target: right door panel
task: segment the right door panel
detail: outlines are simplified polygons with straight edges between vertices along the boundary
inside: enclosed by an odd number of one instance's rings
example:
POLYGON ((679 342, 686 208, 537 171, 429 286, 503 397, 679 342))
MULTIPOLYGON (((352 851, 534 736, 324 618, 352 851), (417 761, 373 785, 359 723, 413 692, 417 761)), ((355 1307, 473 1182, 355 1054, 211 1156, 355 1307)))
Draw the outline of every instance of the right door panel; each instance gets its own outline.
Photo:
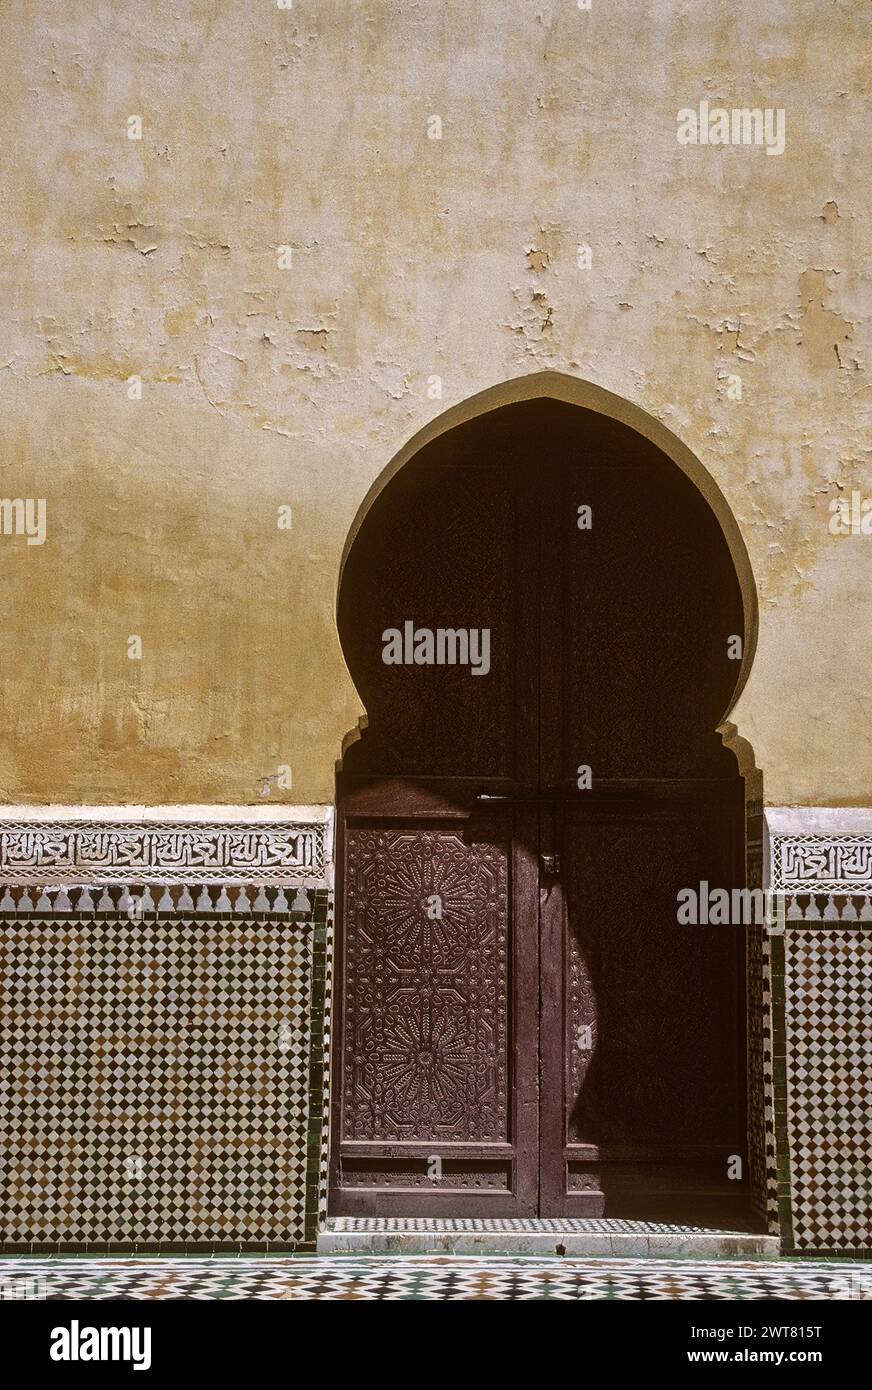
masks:
POLYGON ((743 1153, 742 1002, 739 996, 740 931, 732 926, 678 925, 677 890, 707 882, 727 887, 736 883, 735 788, 727 784, 660 784, 657 788, 587 793, 588 800, 565 801, 559 810, 562 878, 541 896, 543 1065, 540 1179, 540 1209, 543 1215, 609 1215, 686 1220, 689 1204, 697 1216, 725 1217, 744 1202, 744 1183, 727 1178, 729 1156, 743 1153))

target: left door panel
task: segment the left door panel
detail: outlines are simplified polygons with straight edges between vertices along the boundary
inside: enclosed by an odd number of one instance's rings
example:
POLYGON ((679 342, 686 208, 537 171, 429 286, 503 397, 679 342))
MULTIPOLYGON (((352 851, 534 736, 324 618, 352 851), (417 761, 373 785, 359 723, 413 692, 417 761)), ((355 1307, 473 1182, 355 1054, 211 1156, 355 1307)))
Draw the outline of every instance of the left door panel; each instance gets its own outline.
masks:
POLYGON ((537 871, 532 816, 511 807, 482 809, 418 789, 412 794, 384 783, 343 799, 342 858, 341 1029, 334 1055, 335 1066, 331 1212, 335 1214, 512 1216, 535 1214, 538 1198, 538 988, 537 871))

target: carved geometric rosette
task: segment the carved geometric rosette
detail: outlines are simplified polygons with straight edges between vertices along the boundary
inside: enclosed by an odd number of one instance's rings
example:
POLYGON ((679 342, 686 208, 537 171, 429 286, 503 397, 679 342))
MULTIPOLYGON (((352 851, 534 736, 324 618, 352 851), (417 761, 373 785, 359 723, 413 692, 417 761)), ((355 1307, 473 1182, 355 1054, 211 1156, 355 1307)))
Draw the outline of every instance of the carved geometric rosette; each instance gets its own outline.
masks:
POLYGON ((87 884, 122 885, 140 882, 167 884, 285 885, 323 880, 325 872, 325 826, 321 823, 302 824, 285 821, 246 823, 68 821, 0 822, 0 883, 23 885, 87 884))
POLYGON ((346 1000, 343 1081, 343 1137, 350 1140, 499 1141, 507 1138, 507 1037, 509 973, 507 934, 507 860, 504 846, 464 843, 460 834, 446 830, 409 831, 350 828, 348 832, 346 870, 346 1000))
POLYGON ((872 837, 864 835, 772 834, 770 838, 770 889, 775 892, 816 892, 871 894, 872 890, 872 837))

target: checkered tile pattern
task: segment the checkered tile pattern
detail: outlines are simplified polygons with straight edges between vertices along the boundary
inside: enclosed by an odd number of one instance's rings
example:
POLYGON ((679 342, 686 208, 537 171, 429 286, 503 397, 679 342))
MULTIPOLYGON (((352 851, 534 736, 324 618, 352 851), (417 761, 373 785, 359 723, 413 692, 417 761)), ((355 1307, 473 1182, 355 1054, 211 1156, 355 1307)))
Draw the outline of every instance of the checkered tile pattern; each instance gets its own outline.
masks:
POLYGON ((785 935, 785 972, 788 1129, 791 1175, 794 1244, 798 1250, 869 1250, 872 1245, 872 930, 861 925, 852 930, 843 926, 836 930, 789 928, 785 935))
POLYGON ((0 1236, 3 1251, 60 1244, 135 1249, 169 1244, 205 1248, 217 1243, 289 1246, 303 1238, 305 1225, 312 949, 311 922, 269 919, 133 921, 55 916, 0 919, 0 980, 5 998, 0 1036, 0 1236))
POLYGON ((50 1300, 135 1300, 437 1301, 724 1300, 848 1300, 872 1298, 872 1264, 844 1264, 714 1261, 521 1259, 340 1257, 299 1257, 283 1260, 235 1259, 5 1261, 0 1270, 3 1286, 13 1298, 15 1284, 38 1290, 50 1300))

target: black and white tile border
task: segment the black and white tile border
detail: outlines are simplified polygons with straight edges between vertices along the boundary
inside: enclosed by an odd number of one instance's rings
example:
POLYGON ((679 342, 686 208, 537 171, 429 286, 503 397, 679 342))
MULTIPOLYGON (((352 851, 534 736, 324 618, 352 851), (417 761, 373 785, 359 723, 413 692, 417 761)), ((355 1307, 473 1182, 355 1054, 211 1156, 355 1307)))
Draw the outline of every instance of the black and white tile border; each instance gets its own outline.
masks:
POLYGON ((869 1108, 868 1079, 872 1065, 872 810, 861 808, 771 808, 766 811, 768 888, 782 899, 782 908, 769 928, 774 1047, 773 1076, 778 1184, 778 1209, 783 1248, 799 1252, 872 1253, 872 1115, 869 1108))

